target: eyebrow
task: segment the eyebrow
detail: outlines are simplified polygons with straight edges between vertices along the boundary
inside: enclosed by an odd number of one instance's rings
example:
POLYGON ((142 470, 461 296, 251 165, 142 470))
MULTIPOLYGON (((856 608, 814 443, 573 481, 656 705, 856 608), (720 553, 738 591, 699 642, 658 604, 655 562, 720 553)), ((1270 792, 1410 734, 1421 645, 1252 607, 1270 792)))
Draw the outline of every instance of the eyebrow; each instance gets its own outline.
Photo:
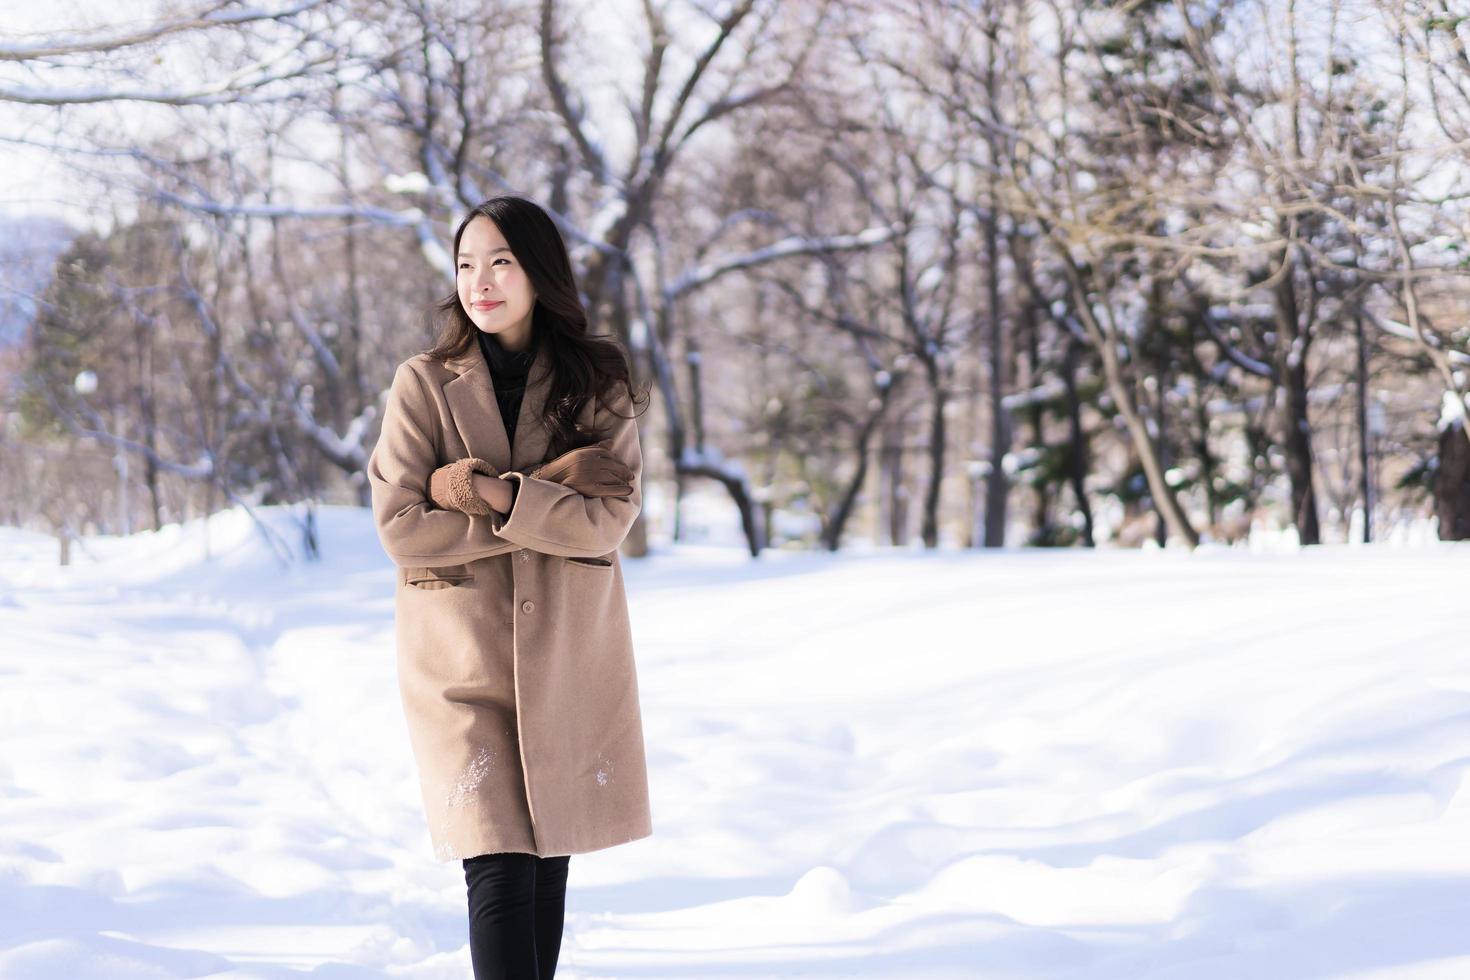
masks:
MULTIPOLYGON (((490 250, 487 254, 493 255, 500 252, 510 252, 511 250, 507 247, 501 247, 490 250)), ((458 253, 459 257, 473 257, 471 253, 464 251, 458 253)))

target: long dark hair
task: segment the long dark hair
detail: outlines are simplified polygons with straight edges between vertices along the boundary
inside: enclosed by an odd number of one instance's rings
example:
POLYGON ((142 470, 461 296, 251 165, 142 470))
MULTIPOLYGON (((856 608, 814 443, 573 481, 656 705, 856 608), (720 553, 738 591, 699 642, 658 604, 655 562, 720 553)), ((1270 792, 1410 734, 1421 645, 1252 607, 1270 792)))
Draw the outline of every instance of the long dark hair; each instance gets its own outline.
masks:
MULTIPOLYGON (((460 242, 467 225, 480 214, 494 222, 537 293, 532 312, 532 344, 547 346, 546 365, 552 377, 541 422, 550 433, 549 458, 602 439, 607 434, 585 431, 575 420, 589 399, 596 397, 606 406, 612 387, 622 383, 633 403, 648 393, 635 392, 630 362, 622 344, 616 338, 591 335, 565 244, 555 224, 540 206, 524 198, 506 195, 485 200, 465 214, 455 231, 451 256, 456 265, 460 242)), ((478 327, 469 319, 460 302, 457 289, 435 304, 429 314, 430 326, 437 332, 437 343, 427 354, 441 360, 461 356, 478 343, 478 327)))

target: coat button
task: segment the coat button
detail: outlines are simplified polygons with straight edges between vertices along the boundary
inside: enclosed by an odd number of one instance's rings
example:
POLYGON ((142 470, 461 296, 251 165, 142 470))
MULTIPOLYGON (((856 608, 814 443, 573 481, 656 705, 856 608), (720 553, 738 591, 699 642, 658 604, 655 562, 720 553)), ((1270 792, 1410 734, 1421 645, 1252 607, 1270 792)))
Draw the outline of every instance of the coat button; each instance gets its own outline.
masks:
POLYGON ((534 610, 535 606, 534 602, 528 599, 521 604, 522 611, 529 614, 534 610))

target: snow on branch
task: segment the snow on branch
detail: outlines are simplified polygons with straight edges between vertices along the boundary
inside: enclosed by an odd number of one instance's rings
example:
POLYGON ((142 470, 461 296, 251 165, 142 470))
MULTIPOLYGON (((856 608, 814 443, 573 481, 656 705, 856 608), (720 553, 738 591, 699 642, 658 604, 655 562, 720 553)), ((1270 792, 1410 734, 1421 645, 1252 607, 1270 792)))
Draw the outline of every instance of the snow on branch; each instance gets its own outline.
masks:
POLYGON ((390 209, 359 205, 306 206, 285 204, 248 204, 186 198, 167 191, 158 190, 153 192, 156 198, 191 211, 226 217, 295 218, 312 220, 360 217, 385 225, 405 227, 417 226, 424 218, 423 212, 415 207, 395 211, 390 209))
POLYGON ((355 471, 367 465, 368 452, 364 444, 370 426, 378 414, 377 405, 367 404, 362 411, 350 421, 344 434, 339 435, 330 427, 322 424, 315 419, 306 405, 299 398, 291 400, 298 430, 312 440, 319 450, 341 468, 355 471))
POLYGON ((744 485, 748 482, 748 476, 742 464, 737 460, 729 460, 718 450, 712 447, 697 449, 685 446, 678 459, 678 466, 681 471, 708 475, 729 483, 744 485))
MULTIPOLYGON (((1365 310, 1379 328, 1390 335, 1417 342, 1421 340, 1411 326, 1388 318, 1369 310, 1365 310)), ((1426 333, 1425 342, 1436 350, 1442 350, 1451 363, 1462 365, 1470 364, 1470 354, 1457 350, 1444 350, 1436 335, 1426 333)))
MULTIPOLYGON (((266 94, 260 91, 278 82, 307 77, 322 67, 338 72, 350 60, 334 49, 309 57, 303 52, 303 37, 291 36, 265 56, 237 68, 222 77, 195 86, 119 87, 104 84, 75 88, 13 84, 0 85, 0 102, 53 107, 118 102, 136 102, 177 106, 210 106, 269 103, 296 97, 296 93, 266 94), (282 63, 295 56, 300 64, 281 68, 282 63)), ((222 27, 238 29, 241 24, 270 20, 282 21, 321 5, 326 0, 305 0, 288 9, 274 12, 252 9, 223 12, 222 5, 193 18, 151 28, 120 37, 68 38, 27 45, 0 45, 0 63, 65 66, 70 55, 93 55, 86 61, 97 62, 97 55, 115 54, 168 35, 201 32, 222 27)), ((77 64, 71 67, 95 71, 95 63, 77 64)), ((155 54, 152 59, 161 63, 163 54, 155 54)))
POLYGON ((191 92, 139 89, 88 88, 80 89, 54 89, 19 87, 0 87, 0 101, 43 106, 57 106, 121 102, 140 102, 177 106, 211 106, 266 103, 295 98, 294 92, 275 95, 247 95, 272 83, 303 76, 310 69, 335 60, 336 54, 325 54, 300 67, 284 72, 242 81, 243 76, 268 67, 268 62, 257 63, 215 83, 191 92))
POLYGON ((124 33, 102 33, 92 37, 78 36, 56 36, 37 43, 0 43, 0 61, 24 61, 48 59, 80 54, 111 52, 148 43, 173 34, 230 26, 235 27, 253 22, 286 19, 324 5, 329 0, 304 0, 289 7, 275 11, 256 8, 228 10, 233 4, 225 2, 211 4, 192 16, 124 33))
POLYGON ((1066 385, 1060 379, 1052 379, 1030 389, 1004 396, 1001 400, 1002 406, 1008 411, 1015 411, 1036 405, 1055 401, 1064 397, 1068 391, 1066 385))
POLYGON ((894 228, 878 227, 847 235, 819 236, 793 236, 752 251, 686 270, 664 290, 666 299, 670 300, 709 283, 723 275, 787 257, 828 253, 869 248, 893 239, 897 233, 894 228))
POLYGON ((309 220, 360 218, 385 226, 412 228, 417 236, 423 256, 432 268, 446 270, 446 274, 453 276, 453 261, 427 215, 417 207, 395 210, 364 205, 339 205, 311 206, 284 204, 249 204, 190 198, 156 188, 150 191, 154 198, 189 211, 223 217, 274 218, 289 218, 309 220))

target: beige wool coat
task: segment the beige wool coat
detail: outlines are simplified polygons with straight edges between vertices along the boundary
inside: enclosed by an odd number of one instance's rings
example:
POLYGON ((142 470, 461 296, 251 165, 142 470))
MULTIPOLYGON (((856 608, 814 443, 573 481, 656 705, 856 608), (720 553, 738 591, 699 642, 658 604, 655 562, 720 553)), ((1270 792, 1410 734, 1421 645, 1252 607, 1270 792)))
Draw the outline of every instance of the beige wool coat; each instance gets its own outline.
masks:
POLYGON ((375 523, 382 545, 396 566, 395 618, 399 685, 435 858, 444 861, 509 850, 548 856, 588 852, 648 836, 652 832, 638 689, 619 549, 641 507, 641 450, 628 396, 619 385, 608 409, 591 399, 578 420, 610 435, 610 450, 634 471, 631 496, 594 498, 526 474, 548 454, 549 435, 540 422, 549 384, 547 346, 542 343, 530 369, 512 447, 506 439, 488 366, 478 344, 446 363, 418 354, 397 366, 376 446, 367 465, 375 523), (519 487, 507 515, 472 516, 434 506, 426 489, 433 469, 468 456, 483 458, 519 487))

